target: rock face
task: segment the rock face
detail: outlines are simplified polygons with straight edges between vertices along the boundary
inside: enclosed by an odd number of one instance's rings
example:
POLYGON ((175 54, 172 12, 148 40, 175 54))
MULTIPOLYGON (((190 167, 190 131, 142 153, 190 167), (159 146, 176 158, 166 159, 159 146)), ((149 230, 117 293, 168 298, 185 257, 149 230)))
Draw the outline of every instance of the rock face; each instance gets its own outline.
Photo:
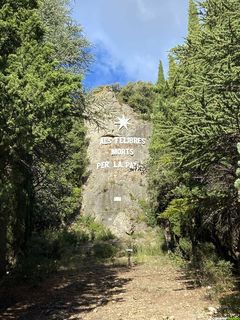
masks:
POLYGON ((140 115, 136 114, 130 106, 119 103, 112 89, 107 86, 95 95, 92 109, 99 112, 100 125, 92 124, 87 123, 89 144, 88 150, 89 164, 89 177, 84 187, 83 191, 82 214, 92 216, 109 228, 117 236, 123 237, 128 233, 145 229, 143 205, 147 200, 147 191, 146 166, 148 158, 148 148, 150 139, 151 129, 150 124, 146 121, 142 120, 140 115))

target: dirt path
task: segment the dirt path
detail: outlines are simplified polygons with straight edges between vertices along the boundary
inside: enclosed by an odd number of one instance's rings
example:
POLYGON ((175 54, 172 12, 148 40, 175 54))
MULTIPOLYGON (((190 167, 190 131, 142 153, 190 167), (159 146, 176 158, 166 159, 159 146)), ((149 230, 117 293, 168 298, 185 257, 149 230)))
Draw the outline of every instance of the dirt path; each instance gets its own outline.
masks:
POLYGON ((159 320, 166 319, 185 320, 209 319, 204 309, 213 305, 204 298, 205 294, 205 289, 197 289, 192 286, 191 281, 186 279, 183 273, 170 263, 142 264, 129 269, 124 266, 102 265, 89 264, 82 268, 71 272, 67 271, 61 273, 56 277, 47 281, 39 287, 34 289, 23 287, 12 290, 5 289, 0 291, 0 319, 7 320, 13 319, 26 320, 64 320, 75 320, 79 319, 86 320, 159 320))
POLYGON ((89 313, 85 313, 83 320, 103 320, 107 319, 122 320, 126 319, 130 320, 160 320, 170 318, 177 320, 183 320, 210 319, 204 310, 212 304, 205 299, 205 289, 197 289, 193 287, 190 280, 186 280, 185 276, 172 265, 168 264, 163 266, 153 265, 143 265, 137 266, 129 271, 120 272, 119 277, 126 282, 123 292, 118 292, 117 288, 109 304, 98 307, 89 313))

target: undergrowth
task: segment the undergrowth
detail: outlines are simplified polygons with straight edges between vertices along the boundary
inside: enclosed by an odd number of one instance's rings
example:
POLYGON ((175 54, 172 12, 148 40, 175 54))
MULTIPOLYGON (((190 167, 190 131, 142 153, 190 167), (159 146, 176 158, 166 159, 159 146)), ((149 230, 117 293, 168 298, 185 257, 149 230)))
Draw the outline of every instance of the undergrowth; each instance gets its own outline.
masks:
POLYGON ((216 253, 215 247, 209 243, 204 243, 199 245, 195 248, 194 253, 192 253, 190 261, 185 264, 185 269, 189 275, 195 279, 196 285, 209 287, 208 294, 208 298, 215 299, 219 297, 223 294, 232 290, 234 286, 233 267, 232 263, 228 261, 221 259, 216 253))
POLYGON ((139 237, 133 235, 131 240, 130 241, 130 248, 132 245, 133 253, 133 258, 136 263, 143 263, 150 262, 157 259, 158 261, 163 260, 164 256, 165 256, 162 250, 162 248, 164 240, 161 230, 149 228, 149 230, 145 232, 144 237, 142 237, 142 235, 139 237))
POLYGON ((27 245, 27 250, 23 253, 15 264, 9 267, 8 275, 5 277, 4 281, 14 281, 28 283, 34 285, 46 278, 51 274, 58 271, 61 268, 72 268, 90 257, 103 260, 110 259, 118 253, 118 243, 113 234, 108 229, 91 217, 80 217, 71 227, 57 230, 46 231, 40 234, 34 233, 27 245))

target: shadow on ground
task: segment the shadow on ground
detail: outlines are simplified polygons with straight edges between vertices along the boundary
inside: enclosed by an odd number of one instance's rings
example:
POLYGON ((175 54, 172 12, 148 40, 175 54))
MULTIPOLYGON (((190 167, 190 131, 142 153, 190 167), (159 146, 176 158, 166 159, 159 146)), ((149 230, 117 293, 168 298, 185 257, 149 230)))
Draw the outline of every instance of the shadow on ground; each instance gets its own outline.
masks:
POLYGON ((189 274, 183 271, 181 275, 175 279, 179 281, 185 286, 182 288, 176 289, 173 291, 179 291, 187 289, 188 290, 195 290, 198 286, 195 279, 189 274))
POLYGON ((235 314, 236 316, 240 316, 240 278, 237 278, 236 281, 235 285, 235 289, 232 293, 228 294, 227 294, 220 299, 220 306, 219 311, 220 315, 228 315, 235 314))
POLYGON ((133 279, 127 278, 120 278, 118 274, 122 271, 126 272, 129 268, 111 265, 97 264, 88 262, 85 266, 73 271, 60 272, 57 276, 44 282, 39 288, 32 289, 25 287, 12 289, 6 288, 0 290, 0 319, 8 320, 12 319, 25 320, 53 320, 82 319, 81 315, 91 311, 112 301, 122 303, 121 293, 125 293, 125 285, 133 279))

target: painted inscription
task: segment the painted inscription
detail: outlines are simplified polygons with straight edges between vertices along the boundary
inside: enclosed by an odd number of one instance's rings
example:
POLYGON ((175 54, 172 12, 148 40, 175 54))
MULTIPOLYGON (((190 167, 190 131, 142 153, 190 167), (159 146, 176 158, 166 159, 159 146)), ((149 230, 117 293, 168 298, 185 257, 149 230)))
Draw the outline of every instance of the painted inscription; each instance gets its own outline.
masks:
POLYGON ((118 144, 131 144, 140 145, 144 145, 146 144, 146 140, 145 138, 135 137, 126 137, 120 136, 122 137, 113 137, 115 138, 109 137, 103 137, 100 139, 100 143, 101 145, 118 144))
MULTIPOLYGON (((128 156, 132 157, 135 153, 135 147, 144 146, 146 143, 146 138, 142 137, 126 136, 121 136, 113 137, 109 136, 105 136, 100 138, 99 144, 102 146, 110 146, 110 157, 113 157, 113 160, 104 161, 96 163, 97 169, 106 169, 123 168, 134 171, 144 171, 145 166, 141 162, 128 160, 122 161, 124 160, 114 160, 114 157, 124 156, 128 156)), ((118 130, 124 129, 128 130, 129 120, 131 120, 123 115, 122 114, 122 118, 118 117, 118 121, 114 124, 119 126, 118 130)))

